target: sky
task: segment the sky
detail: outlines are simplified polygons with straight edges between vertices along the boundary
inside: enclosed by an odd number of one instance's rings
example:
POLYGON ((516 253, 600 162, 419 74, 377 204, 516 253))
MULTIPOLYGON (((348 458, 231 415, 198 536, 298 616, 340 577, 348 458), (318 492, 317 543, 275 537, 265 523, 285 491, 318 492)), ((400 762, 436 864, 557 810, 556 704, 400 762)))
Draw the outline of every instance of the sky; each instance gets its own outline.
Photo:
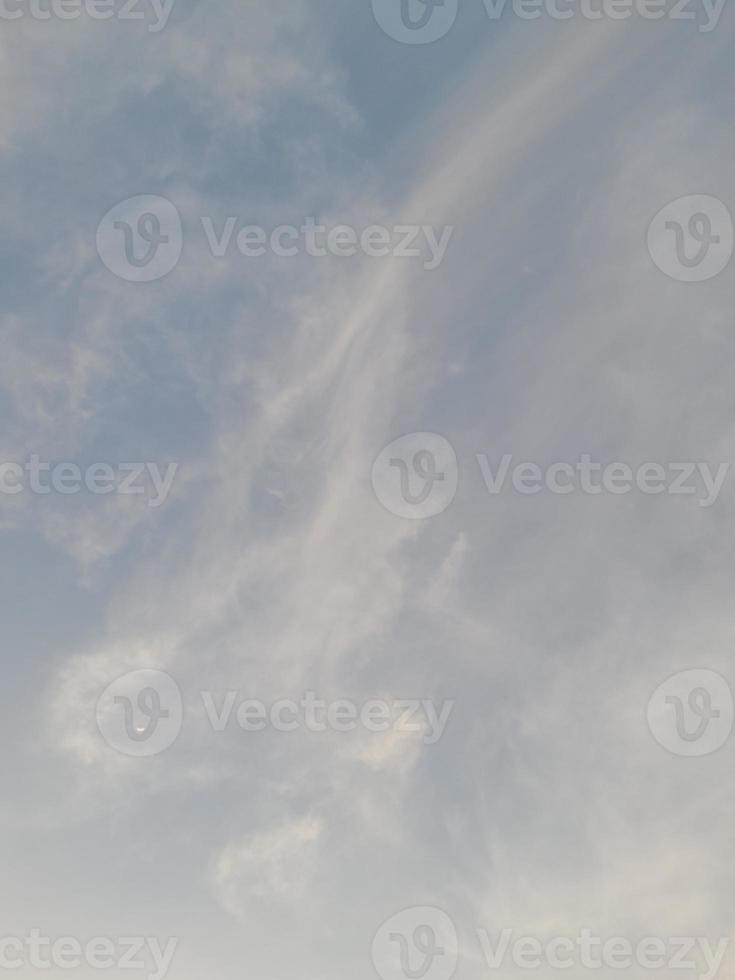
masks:
POLYGON ((0 5, 0 512, 4 666, 0 740, 0 975, 61 977, 240 980, 466 980, 657 976, 728 980, 735 968, 732 874, 735 785, 732 528, 735 511, 733 213, 733 5, 650 6, 571 2, 497 6, 482 0, 346 0, 176 0, 172 5, 8 0, 0 5), (584 963, 578 940, 584 929, 602 940, 656 938, 667 952, 658 967, 584 963), (80 944, 79 964, 39 966, 26 940, 34 932, 80 944), (505 929, 544 946, 536 967, 490 961, 505 929), (126 966, 117 953, 125 936, 148 942, 144 965, 126 966), (551 939, 571 941, 568 966, 548 961, 551 939), (674 937, 691 937, 686 968, 671 960, 674 937), (87 949, 97 937, 116 949, 105 967, 87 949), (176 950, 163 969, 151 962, 153 941, 176 950))

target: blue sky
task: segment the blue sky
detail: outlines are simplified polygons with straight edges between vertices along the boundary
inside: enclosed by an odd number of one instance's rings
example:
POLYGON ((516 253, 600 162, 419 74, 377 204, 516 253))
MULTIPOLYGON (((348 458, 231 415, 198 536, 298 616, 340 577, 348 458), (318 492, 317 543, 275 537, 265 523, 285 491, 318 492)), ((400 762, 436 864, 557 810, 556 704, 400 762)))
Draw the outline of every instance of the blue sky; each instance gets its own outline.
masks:
POLYGON ((476 455, 549 464, 591 454, 598 460, 726 463, 733 459, 733 266, 704 282, 682 282, 657 269, 645 242, 651 220, 669 201, 709 194, 734 212, 732 7, 705 33, 692 21, 489 18, 481 0, 461 0, 452 30, 432 44, 403 44, 381 30, 368 0, 177 0, 163 30, 145 20, 0 20, 0 296, 0 461, 119 465, 139 461, 177 469, 162 507, 141 496, 25 492, 0 496, 5 643, 0 815, 2 935, 178 937, 171 978, 376 977, 370 947, 379 925, 406 907, 442 908, 458 927, 460 980, 488 976, 473 932, 514 927, 520 934, 731 937, 733 741, 696 760, 665 752, 645 726, 648 697, 670 675, 697 667, 733 677, 732 487, 726 482, 714 506, 703 508, 695 496, 488 494, 476 455), (452 717, 436 745, 406 734, 211 731, 200 692, 278 701, 317 691, 324 699, 453 701, 452 717), (221 228, 231 215, 242 225, 300 227, 311 215, 326 225, 454 228, 438 269, 404 258, 211 255, 200 219, 221 228), (167 672, 183 694, 184 725, 174 744, 150 758, 133 758, 109 746, 96 726, 98 698, 119 676, 142 670, 167 672), (448 440, 458 460, 457 495, 440 514, 420 521, 398 517, 375 496, 370 473, 382 449, 405 434, 430 432, 448 440), (143 194, 172 201, 182 221, 181 259, 165 277, 144 284, 115 276, 96 250, 98 226, 117 204, 143 194))

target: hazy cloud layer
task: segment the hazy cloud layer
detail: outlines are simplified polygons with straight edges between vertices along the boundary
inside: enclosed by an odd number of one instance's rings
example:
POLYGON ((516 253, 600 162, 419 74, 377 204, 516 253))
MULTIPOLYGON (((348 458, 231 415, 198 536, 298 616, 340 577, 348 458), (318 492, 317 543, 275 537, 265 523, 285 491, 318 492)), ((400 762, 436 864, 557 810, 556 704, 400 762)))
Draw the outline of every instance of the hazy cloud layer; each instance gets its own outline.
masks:
MULTIPOLYGON (((3 935, 179 937, 170 977, 375 977, 370 943, 382 922, 409 906, 436 906, 450 915, 460 935, 458 978, 489 976, 476 929, 540 936, 707 936, 732 936, 733 742, 701 759, 667 753, 648 732, 645 708, 654 689, 674 672, 706 667, 735 682, 732 549, 733 475, 708 509, 690 495, 489 494, 477 456, 496 469, 504 454, 543 465, 592 457, 626 462, 735 461, 732 266, 706 283, 681 283, 659 272, 646 247, 647 226, 664 204, 687 195, 712 194, 734 211, 731 9, 708 34, 687 21, 489 20, 481 2, 463 4, 451 32, 431 45, 403 45, 381 31, 367 4, 178 0, 165 29, 153 34, 145 21, 0 22, 0 198, 3 214, 1 461, 179 464, 164 506, 151 508, 145 494, 0 495, 6 651, 2 796, 3 935), (201 217, 220 231, 229 217, 269 230, 315 217, 326 226, 453 226, 452 240, 438 269, 409 258, 211 255, 201 217), (236 717, 214 732, 202 691, 221 707, 228 691, 270 705, 316 692, 322 700, 454 702, 441 739, 426 745, 426 725, 383 731, 243 730, 236 717), (116 279, 95 251, 97 224, 116 203, 143 193, 169 198, 182 216, 183 252, 173 272, 155 283, 116 279), (458 458, 458 494, 443 513, 421 522, 399 518, 382 506, 371 486, 372 463, 389 442, 411 432, 441 433, 458 458), (138 669, 168 672, 184 700, 184 730, 169 749, 147 759, 114 751, 98 731, 97 699, 119 676, 138 669)), ((728 950, 719 974, 725 980, 735 961, 728 950)))

